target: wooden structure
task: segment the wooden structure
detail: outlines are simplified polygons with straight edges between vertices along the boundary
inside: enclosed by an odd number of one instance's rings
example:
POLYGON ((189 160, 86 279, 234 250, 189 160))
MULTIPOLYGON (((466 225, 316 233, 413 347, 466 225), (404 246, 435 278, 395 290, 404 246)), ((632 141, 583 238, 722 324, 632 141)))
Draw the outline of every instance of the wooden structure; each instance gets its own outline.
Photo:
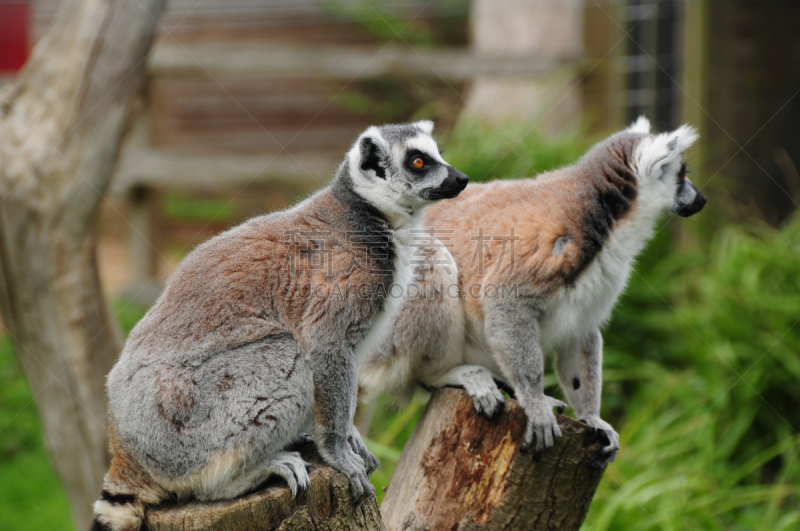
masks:
POLYGON ((563 435, 554 446, 538 455, 520 452, 519 446, 524 430, 526 416, 514 400, 508 400, 504 412, 492 421, 476 415, 472 401, 463 390, 445 388, 434 393, 421 420, 401 456, 379 514, 373 497, 354 509, 350 501, 348 481, 343 476, 322 465, 313 448, 305 447, 301 453, 316 465, 311 474, 312 488, 292 502, 288 488, 273 485, 237 500, 207 504, 193 503, 187 505, 152 509, 148 515, 147 531, 258 531, 319 529, 324 530, 382 531, 384 527, 389 531, 484 530, 578 530, 584 520, 603 472, 596 464, 602 444, 597 435, 582 424, 559 414, 558 419, 563 435))
POLYGON ((475 414, 472 401, 464 391, 446 388, 435 393, 399 461, 381 508, 388 531, 459 530, 503 530, 507 531, 558 530, 578 530, 583 522, 603 473, 598 460, 602 444, 595 433, 583 424, 562 415, 557 416, 563 436, 549 449, 538 455, 520 452, 519 445, 525 430, 525 414, 514 400, 507 400, 504 412, 492 421, 475 414))
POLYGON ((273 481, 262 489, 249 495, 234 500, 204 504, 195 503, 178 506, 167 506, 151 509, 147 514, 146 531, 253 531, 260 530, 302 531, 306 530, 325 531, 385 531, 374 495, 357 506, 353 506, 348 479, 343 475, 324 465, 312 444, 299 448, 305 459, 313 464, 310 473, 311 484, 307 491, 293 500, 288 488, 276 485, 277 481, 273 481))

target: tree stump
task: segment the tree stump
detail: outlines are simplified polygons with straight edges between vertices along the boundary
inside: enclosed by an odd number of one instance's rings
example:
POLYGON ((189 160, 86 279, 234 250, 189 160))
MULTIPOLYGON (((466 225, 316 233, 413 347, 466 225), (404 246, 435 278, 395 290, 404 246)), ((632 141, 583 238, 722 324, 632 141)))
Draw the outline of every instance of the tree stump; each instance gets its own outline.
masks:
POLYGON ((563 435, 553 447, 539 454, 520 452, 519 447, 525 429, 525 414, 515 400, 507 400, 503 413, 491 421, 476 414, 471 399, 463 390, 443 389, 434 393, 421 420, 402 453, 381 508, 387 531, 486 530, 578 530, 587 515, 594 493, 604 471, 597 466, 601 443, 597 434, 579 422, 561 415, 556 415, 563 435))
POLYGON ((146 531, 269 531, 273 530, 286 531, 312 530, 317 531, 385 531, 375 497, 371 497, 357 506, 353 506, 348 478, 323 464, 312 443, 302 445, 299 449, 304 458, 313 465, 310 475, 311 484, 307 491, 293 500, 290 491, 282 480, 272 480, 261 489, 253 493, 233 500, 209 503, 194 502, 183 505, 165 505, 150 509, 146 521, 146 531))

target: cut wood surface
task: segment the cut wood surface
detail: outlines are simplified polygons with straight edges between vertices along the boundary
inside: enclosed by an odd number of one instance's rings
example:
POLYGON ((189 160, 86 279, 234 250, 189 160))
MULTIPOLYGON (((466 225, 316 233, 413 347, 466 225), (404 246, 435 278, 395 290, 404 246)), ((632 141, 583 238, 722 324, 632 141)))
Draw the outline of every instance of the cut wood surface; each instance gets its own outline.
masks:
POLYGON ((386 527, 389 531, 456 530, 579 530, 604 471, 597 466, 601 444, 596 433, 577 421, 561 415, 556 415, 563 435, 553 447, 539 454, 521 453, 519 447, 525 429, 525 415, 515 400, 508 399, 502 414, 491 420, 476 415, 471 398, 462 390, 445 388, 434 393, 421 420, 402 453, 381 508, 386 527))
POLYGON ((164 506, 152 509, 148 512, 146 530, 151 531, 269 531, 273 530, 288 531, 312 530, 317 531, 385 531, 374 495, 354 508, 348 479, 343 475, 324 465, 311 444, 300 449, 302 456, 314 466, 310 472, 311 484, 307 491, 292 500, 290 491, 282 480, 272 480, 262 489, 243 497, 228 501, 209 503, 194 502, 183 505, 164 506))

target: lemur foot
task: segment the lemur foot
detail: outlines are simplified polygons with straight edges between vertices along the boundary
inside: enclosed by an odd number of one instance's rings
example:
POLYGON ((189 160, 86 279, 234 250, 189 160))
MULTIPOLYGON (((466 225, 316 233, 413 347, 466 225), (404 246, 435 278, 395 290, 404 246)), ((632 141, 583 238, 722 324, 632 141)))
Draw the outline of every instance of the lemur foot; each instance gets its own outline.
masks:
POLYGON ((553 446, 555 440, 563 435, 557 423, 553 408, 558 408, 560 414, 568 405, 562 401, 551 397, 542 395, 541 397, 533 399, 532 403, 528 405, 523 405, 527 419, 526 431, 522 446, 522 449, 526 451, 530 449, 535 434, 536 440, 535 450, 538 452, 553 446))
POLYGON ((619 441, 619 436, 612 426, 603 420, 598 416, 590 416, 580 420, 594 430, 597 430, 601 437, 601 441, 604 445, 602 449, 603 458, 595 462, 596 468, 604 468, 616 459, 617 453, 620 448, 619 441))
POLYGON ((270 467, 272 473, 283 478, 288 483, 293 499, 297 496, 298 492, 302 492, 306 491, 310 484, 310 480, 307 469, 311 465, 304 461, 298 452, 280 452, 273 457, 270 467))
POLYGON ((353 424, 350 428, 350 433, 348 437, 348 442, 353 451, 361 457, 364 462, 367 475, 369 476, 377 469, 380 464, 379 460, 367 449, 356 427, 353 424))
POLYGON ((486 368, 478 366, 465 366, 458 376, 459 382, 472 399, 477 413, 491 419, 504 410, 504 398, 495 382, 491 372, 486 368))
POLYGON ((343 441, 330 451, 326 451, 326 461, 335 469, 347 476, 350 482, 351 492, 353 498, 354 504, 358 504, 365 499, 373 495, 375 491, 374 488, 370 482, 364 460, 351 446, 349 442, 350 436, 347 441, 343 441))

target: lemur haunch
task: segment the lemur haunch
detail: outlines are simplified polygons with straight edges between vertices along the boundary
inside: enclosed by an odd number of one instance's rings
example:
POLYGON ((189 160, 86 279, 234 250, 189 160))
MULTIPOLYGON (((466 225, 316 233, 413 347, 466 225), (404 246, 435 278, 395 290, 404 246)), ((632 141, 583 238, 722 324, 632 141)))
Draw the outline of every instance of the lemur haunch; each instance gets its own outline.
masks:
POLYGON ((578 419, 608 434, 605 465, 614 459, 619 446, 616 431, 600 418, 602 338, 599 330, 608 320, 616 301, 626 285, 635 258, 651 236, 656 221, 668 210, 687 217, 703 209, 705 199, 687 178, 682 154, 698 137, 692 127, 684 126, 671 133, 652 135, 648 121, 641 117, 633 126, 595 145, 577 164, 542 175, 535 180, 500 181, 472 185, 456 199, 427 209, 423 224, 434 244, 423 249, 427 257, 416 270, 417 288, 407 299, 390 336, 365 359, 360 370, 360 383, 367 396, 382 391, 408 397, 417 384, 433 388, 451 385, 465 387, 479 413, 491 416, 502 407, 503 398, 494 379, 511 386, 528 419, 523 445, 527 448, 536 434, 536 450, 551 446, 560 433, 552 408, 567 405, 543 394, 544 354, 555 351, 558 380, 578 419))
POLYGON ((444 161, 432 136, 433 122, 407 124, 367 128, 350 149, 330 185, 291 209, 253 219, 205 242, 188 255, 168 281, 165 292, 132 331, 107 381, 112 462, 95 508, 94 530, 140 530, 145 506, 170 498, 210 500, 234 498, 255 488, 273 474, 285 478, 293 494, 309 485, 309 475, 299 454, 284 449, 310 428, 324 461, 347 476, 357 502, 374 492, 368 477, 379 462, 366 448, 353 424, 357 398, 357 361, 366 347, 379 340, 398 307, 386 295, 392 283, 412 282, 408 233, 419 218, 422 208, 435 200, 456 197, 469 179, 444 161))

